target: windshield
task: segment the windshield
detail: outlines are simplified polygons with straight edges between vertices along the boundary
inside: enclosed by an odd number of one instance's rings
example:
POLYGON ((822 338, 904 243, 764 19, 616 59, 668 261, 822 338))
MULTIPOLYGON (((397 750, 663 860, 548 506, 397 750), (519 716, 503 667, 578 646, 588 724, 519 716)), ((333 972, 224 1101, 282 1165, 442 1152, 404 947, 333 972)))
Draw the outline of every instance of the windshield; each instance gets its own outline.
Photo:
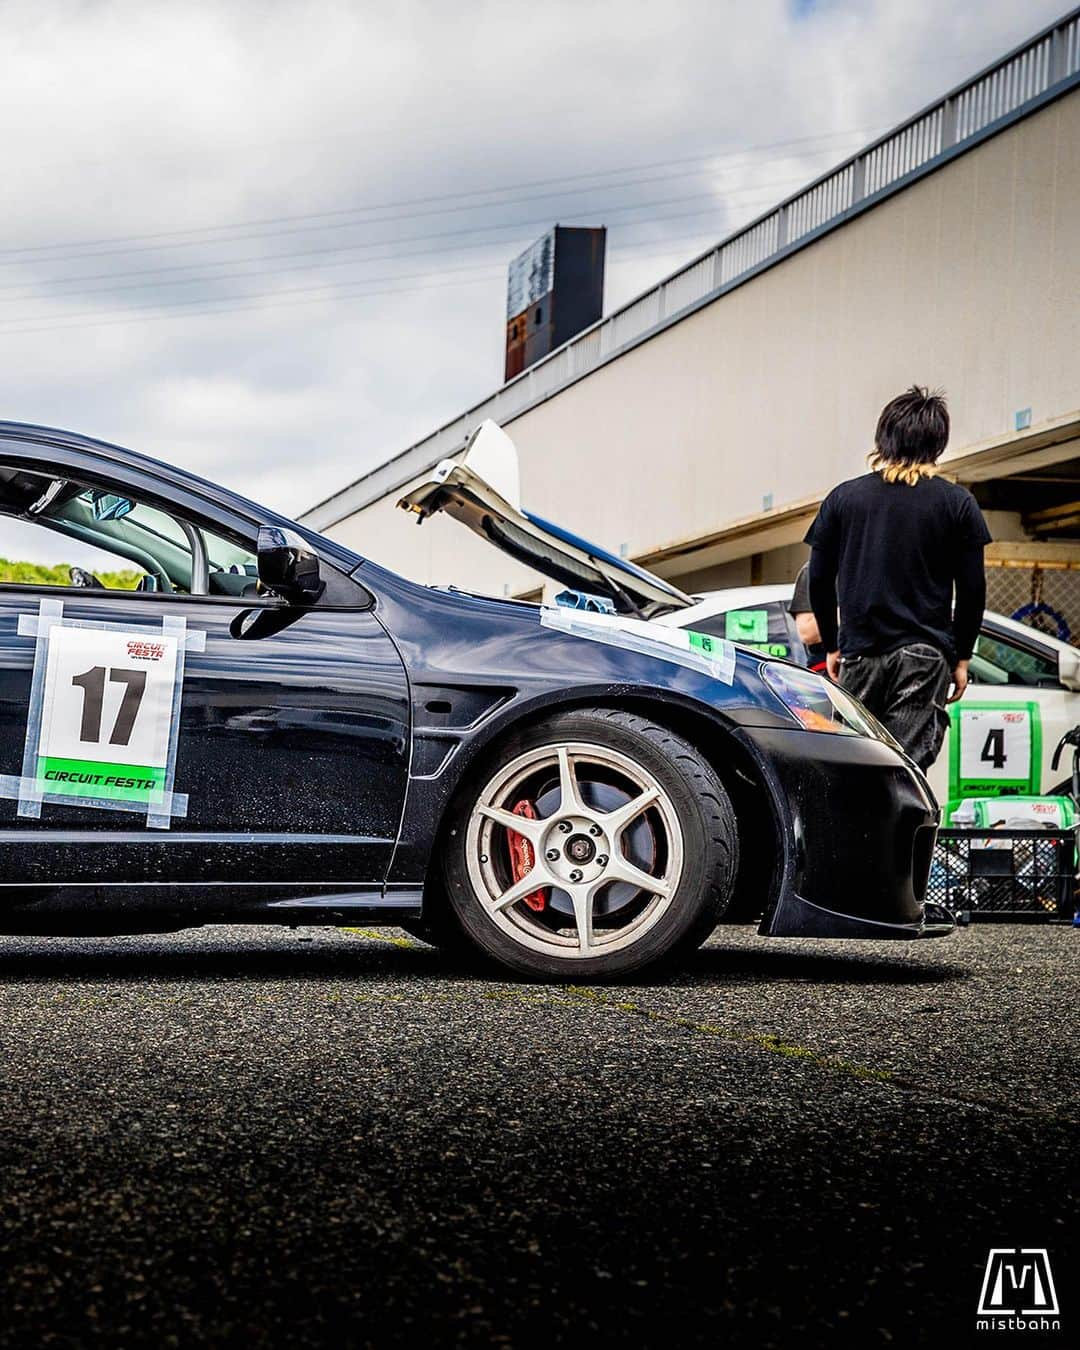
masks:
MULTIPOLYGON (((191 547, 189 536, 177 520, 158 508, 136 502, 122 520, 119 533, 124 534, 124 524, 130 521, 129 538, 145 543, 147 537, 155 537, 167 542, 190 555, 191 547)), ((203 530, 201 534, 207 549, 207 560, 211 571, 228 571, 233 567, 245 567, 254 563, 255 557, 249 549, 203 530)), ((91 500, 95 494, 89 489, 79 500, 91 500)))
POLYGON ((989 684, 1022 685, 1032 687, 1056 687, 1059 683, 1058 659, 1055 651, 1022 644, 984 630, 977 638, 971 662, 971 673, 977 681, 989 684))

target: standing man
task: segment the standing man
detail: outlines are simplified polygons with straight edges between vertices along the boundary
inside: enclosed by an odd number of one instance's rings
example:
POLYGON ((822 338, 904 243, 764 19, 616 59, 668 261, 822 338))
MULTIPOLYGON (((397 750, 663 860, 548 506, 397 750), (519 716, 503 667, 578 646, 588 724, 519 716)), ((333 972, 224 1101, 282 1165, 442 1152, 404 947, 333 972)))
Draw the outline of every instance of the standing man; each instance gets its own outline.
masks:
POLYGON ((869 473, 835 487, 823 503, 806 539, 812 548, 809 570, 810 599, 827 652, 828 673, 868 706, 924 771, 939 753, 948 722, 946 704, 962 697, 968 683, 968 666, 985 608, 984 546, 992 538, 971 492, 936 476, 936 465, 949 440, 949 416, 943 395, 915 386, 886 404, 878 421, 869 473))
POLYGON ((794 618, 798 637, 805 649, 809 669, 818 673, 827 673, 827 652, 822 642, 817 620, 813 612, 809 594, 809 564, 803 564, 796 577, 793 594, 787 610, 794 618))

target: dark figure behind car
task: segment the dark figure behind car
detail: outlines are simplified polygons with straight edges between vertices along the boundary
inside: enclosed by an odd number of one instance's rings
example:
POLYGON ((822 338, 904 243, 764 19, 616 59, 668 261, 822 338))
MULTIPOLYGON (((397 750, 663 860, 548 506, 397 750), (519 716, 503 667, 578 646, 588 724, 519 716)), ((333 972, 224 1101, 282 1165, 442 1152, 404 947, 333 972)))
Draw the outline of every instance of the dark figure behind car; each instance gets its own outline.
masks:
POLYGON ((812 545, 809 573, 810 599, 827 652, 828 673, 864 702, 922 768, 927 769, 939 753, 948 722, 946 703, 961 698, 967 686, 968 666, 985 608, 984 547, 991 537, 974 498, 968 490, 934 475, 949 436, 949 419, 944 397, 915 386, 886 405, 879 418, 869 473, 839 485, 827 496, 805 540, 812 545))
POLYGON ((800 569, 795 580, 793 594, 787 610, 794 618, 798 637, 804 646, 809 670, 824 674, 827 669, 827 653, 822 641, 816 618, 813 612, 809 594, 809 566, 805 563, 800 569))

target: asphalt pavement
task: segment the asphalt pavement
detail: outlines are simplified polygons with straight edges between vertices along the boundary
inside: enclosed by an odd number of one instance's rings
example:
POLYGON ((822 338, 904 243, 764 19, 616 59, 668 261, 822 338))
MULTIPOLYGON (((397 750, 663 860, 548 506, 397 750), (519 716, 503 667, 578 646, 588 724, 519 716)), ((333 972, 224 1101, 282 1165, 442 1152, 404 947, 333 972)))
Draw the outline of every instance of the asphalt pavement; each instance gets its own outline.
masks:
POLYGON ((0 1346, 721 1345, 972 1344, 981 1276, 990 1246, 1047 1247, 1062 1301, 1063 1337, 1077 1343, 1076 1220, 1080 930, 985 925, 941 941, 899 945, 762 940, 743 929, 723 930, 676 974, 616 988, 552 988, 477 977, 391 929, 362 934, 217 927, 162 937, 0 940, 0 1346))

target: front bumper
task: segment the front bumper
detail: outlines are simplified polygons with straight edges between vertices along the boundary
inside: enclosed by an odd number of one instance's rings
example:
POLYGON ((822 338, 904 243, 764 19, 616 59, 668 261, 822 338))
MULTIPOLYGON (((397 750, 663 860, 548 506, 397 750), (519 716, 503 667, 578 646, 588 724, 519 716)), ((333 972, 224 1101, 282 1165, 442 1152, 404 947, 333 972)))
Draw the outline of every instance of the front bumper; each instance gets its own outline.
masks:
POLYGON ((758 929, 763 935, 906 940, 945 936, 956 926, 946 910, 923 906, 939 816, 938 807, 922 775, 891 747, 868 738, 757 728, 751 734, 780 800, 784 839, 784 864, 774 900, 758 929))

